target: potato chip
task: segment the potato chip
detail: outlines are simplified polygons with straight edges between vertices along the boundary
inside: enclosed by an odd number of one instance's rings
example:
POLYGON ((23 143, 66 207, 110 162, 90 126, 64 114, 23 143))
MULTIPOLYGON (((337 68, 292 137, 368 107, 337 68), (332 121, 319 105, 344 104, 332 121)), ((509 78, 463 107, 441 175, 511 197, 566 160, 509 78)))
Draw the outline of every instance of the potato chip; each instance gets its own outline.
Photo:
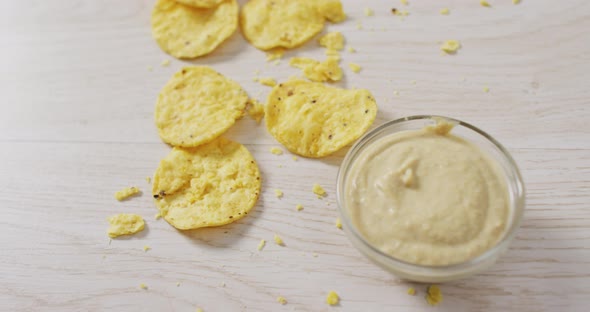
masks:
POLYGON ((230 127, 243 115, 248 99, 246 92, 235 82, 226 78, 209 67, 201 66, 193 66, 184 68, 173 76, 161 91, 157 101, 155 113, 155 120, 160 137, 166 142, 174 146, 187 147, 194 147, 211 141, 223 133, 230 127))
POLYGON ((160 163, 155 175, 152 192, 158 207, 164 219, 177 229, 183 230, 224 225, 243 218, 254 206, 257 202, 261 186, 260 175, 257 164, 247 149, 242 145, 224 138, 219 138, 209 143, 195 148, 181 148, 175 147, 160 163))
POLYGON ((354 90, 349 90, 330 87, 320 83, 316 83, 299 80, 291 80, 273 88, 268 97, 265 116, 267 128, 271 135, 292 152, 303 156, 317 158, 329 155, 351 143, 363 134, 373 122, 376 116, 377 108, 375 100, 369 91, 360 89, 354 90))
POLYGON ((259 49, 268 50, 279 47, 286 48, 294 48, 311 39, 323 29, 326 18, 330 20, 341 20, 343 13, 340 1, 326 1, 330 3, 322 4, 315 0, 251 0, 246 3, 242 9, 240 21, 243 33, 250 43, 259 49))
POLYGON ((141 216, 134 214, 125 214, 123 213, 112 216, 107 219, 110 225, 107 231, 108 237, 114 238, 123 235, 127 235, 134 234, 143 230, 145 226, 145 222, 141 216))
POLYGON ((164 51, 177 58, 194 58, 208 54, 216 48, 236 31, 238 23, 238 5, 236 0, 226 0, 214 8, 206 9, 200 9, 184 5, 172 0, 158 0, 152 12, 151 22, 152 28, 152 34, 157 43, 164 51))
POLYGON ((223 2, 225 0, 174 0, 177 2, 185 5, 190 6, 197 8, 213 8, 217 6, 223 2))

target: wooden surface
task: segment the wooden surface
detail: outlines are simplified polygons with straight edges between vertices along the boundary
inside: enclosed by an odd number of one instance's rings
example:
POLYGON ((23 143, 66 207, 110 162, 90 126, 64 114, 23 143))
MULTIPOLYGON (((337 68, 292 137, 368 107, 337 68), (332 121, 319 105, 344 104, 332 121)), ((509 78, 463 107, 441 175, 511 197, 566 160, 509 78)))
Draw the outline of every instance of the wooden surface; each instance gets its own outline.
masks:
MULTIPOLYGON (((417 114, 441 114, 465 120, 492 134, 510 150, 520 166, 528 190, 525 219, 508 253, 490 270, 473 278, 441 285, 445 301, 433 309, 423 299, 425 286, 402 282, 373 265, 351 246, 344 234, 333 225, 338 214, 334 196, 336 173, 345 151, 319 161, 271 155, 268 148, 279 145, 263 127, 246 116, 227 135, 248 146, 260 164, 264 182, 262 196, 253 214, 229 226, 179 233, 163 220, 154 220, 155 209, 145 180, 171 148, 160 142, 152 119, 157 92, 175 71, 185 64, 206 64, 241 83, 251 95, 263 99, 269 89, 252 81, 255 72, 282 80, 298 72, 283 61, 277 66, 265 62, 265 55, 248 44, 238 32, 213 54, 192 62, 176 61, 162 52, 151 38, 149 19, 152 1, 88 0, 0 1, 0 86, 2 93, 0 120, 0 242, 0 311, 193 311, 198 307, 211 311, 587 311, 590 298, 590 1, 523 0, 519 6, 507 1, 491 0, 492 8, 481 7, 477 0, 411 1, 405 21, 390 14, 391 6, 403 9, 399 1, 343 1, 350 19, 339 25, 328 25, 327 30, 341 30, 357 54, 342 53, 347 76, 340 86, 370 88, 380 105, 376 125, 390 119, 417 114), (147 221, 147 229, 138 235, 108 242, 106 216, 122 212, 141 214, 147 221), (127 185, 138 185, 146 194, 119 204, 112 193, 127 185), (440 55, 439 44, 446 39, 459 39, 464 47, 454 56, 440 55), (271 242, 274 232, 284 237, 286 248, 269 243, 261 253, 255 249, 261 238, 271 242), (339 307, 328 307, 324 301, 328 290, 336 290, 342 299, 339 307), (319 201, 310 191, 314 181, 324 186, 330 195, 319 201), (349 61, 363 65, 361 74, 354 74, 346 67, 349 61), (375 16, 365 18, 362 7, 374 8, 375 16), (411 285, 419 291, 415 298, 405 293, 411 285), (286 193, 280 201, 273 194, 277 187, 286 193), (283 295, 289 302, 283 307, 274 300, 283 295), (441 7, 451 8, 449 17, 438 14, 441 7), (169 67, 159 66, 164 59, 172 60, 169 67), (299 213, 294 208, 299 202, 306 208, 299 213), (149 290, 138 289, 143 282, 149 290)), ((286 55, 325 57, 314 41, 286 55)))

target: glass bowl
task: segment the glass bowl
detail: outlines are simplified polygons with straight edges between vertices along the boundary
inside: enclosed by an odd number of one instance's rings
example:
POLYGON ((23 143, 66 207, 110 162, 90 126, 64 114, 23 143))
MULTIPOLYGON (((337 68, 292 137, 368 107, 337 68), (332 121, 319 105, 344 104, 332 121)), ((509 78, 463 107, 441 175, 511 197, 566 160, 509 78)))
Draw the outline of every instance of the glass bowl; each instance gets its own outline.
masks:
POLYGON ((337 179, 337 199, 341 217, 346 235, 355 247, 372 261, 400 278, 414 281, 436 283, 464 278, 482 271, 494 264, 501 255, 508 247, 514 237, 522 219, 525 205, 525 190, 521 175, 514 160, 503 146, 493 138, 481 130, 467 123, 451 118, 440 116, 430 116, 422 115, 407 117, 387 122, 374 129, 363 136, 348 152, 340 167, 337 179), (345 198, 347 181, 352 166, 360 154, 370 145, 382 138, 400 131, 423 129, 426 125, 434 125, 439 118, 456 124, 451 133, 476 145, 493 160, 497 162, 505 176, 509 199, 509 219, 502 237, 497 244, 478 256, 462 263, 443 266, 432 266, 413 264, 393 257, 381 251, 369 243, 355 227, 351 219, 345 198))

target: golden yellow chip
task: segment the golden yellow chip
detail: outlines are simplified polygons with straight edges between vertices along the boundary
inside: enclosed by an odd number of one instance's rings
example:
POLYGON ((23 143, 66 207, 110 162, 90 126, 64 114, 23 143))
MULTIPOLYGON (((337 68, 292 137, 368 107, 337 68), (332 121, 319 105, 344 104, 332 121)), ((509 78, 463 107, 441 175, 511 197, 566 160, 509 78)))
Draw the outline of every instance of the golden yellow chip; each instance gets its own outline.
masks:
POLYGON ((343 50, 344 46, 344 39, 343 35, 339 32, 332 32, 320 37, 319 42, 320 45, 327 48, 331 50, 343 50))
POLYGON ((125 214, 123 213, 112 216, 107 219, 110 225, 107 231, 108 237, 114 238, 123 235, 127 235, 134 234, 143 230, 145 226, 145 222, 141 216, 134 214, 125 214))
POLYGON ((151 22, 152 28, 152 34, 157 43, 164 51, 177 58, 194 58, 205 55, 211 52, 236 31, 238 22, 238 5, 236 0, 226 0, 217 6, 209 9, 196 8, 184 5, 172 0, 158 0, 152 12, 151 22))
POLYGON ((351 143, 363 134, 370 126, 376 117, 377 107, 375 100, 369 91, 361 89, 349 90, 330 87, 320 83, 316 83, 299 80, 291 80, 273 88, 268 97, 265 116, 267 128, 271 135, 292 152, 303 156, 317 158, 329 155, 351 143))
POLYGON ((213 8, 217 6, 223 2, 225 0, 174 0, 177 2, 185 5, 190 6, 197 8, 213 8))
POLYGON ((195 148, 181 148, 175 147, 160 163, 155 173, 152 192, 158 207, 164 219, 177 229, 186 230, 227 224, 242 218, 253 208, 257 201, 261 187, 260 175, 257 164, 247 149, 242 145, 224 138, 219 138, 209 143, 195 148))
POLYGON ((320 10, 316 0, 250 0, 242 8, 240 21, 242 31, 249 42, 256 47, 263 50, 267 50, 278 47, 289 48, 294 48, 304 43, 312 38, 322 30, 324 26, 326 17, 320 10))
POLYGON ((174 146, 187 147, 194 147, 211 141, 223 133, 230 127, 243 115, 248 99, 246 92, 235 82, 226 78, 209 67, 201 66, 193 66, 184 68, 173 76, 161 91, 157 101, 155 113, 155 120, 160 137, 166 142, 174 146))

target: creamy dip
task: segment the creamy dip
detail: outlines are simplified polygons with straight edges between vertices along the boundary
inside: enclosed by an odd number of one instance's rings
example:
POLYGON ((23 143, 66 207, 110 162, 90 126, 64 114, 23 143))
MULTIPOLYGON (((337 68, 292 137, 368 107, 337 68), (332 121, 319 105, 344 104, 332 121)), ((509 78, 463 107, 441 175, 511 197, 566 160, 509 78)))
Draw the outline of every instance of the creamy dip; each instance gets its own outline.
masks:
POLYGON ((389 135, 374 142, 361 152, 352 166, 346 182, 345 199, 353 225, 371 245, 397 259, 416 264, 437 266, 461 263, 478 256, 498 243, 502 237, 509 217, 509 198, 504 174, 498 164, 474 144, 451 134, 452 124, 440 122, 435 126, 427 127, 421 130, 404 131, 389 135))

